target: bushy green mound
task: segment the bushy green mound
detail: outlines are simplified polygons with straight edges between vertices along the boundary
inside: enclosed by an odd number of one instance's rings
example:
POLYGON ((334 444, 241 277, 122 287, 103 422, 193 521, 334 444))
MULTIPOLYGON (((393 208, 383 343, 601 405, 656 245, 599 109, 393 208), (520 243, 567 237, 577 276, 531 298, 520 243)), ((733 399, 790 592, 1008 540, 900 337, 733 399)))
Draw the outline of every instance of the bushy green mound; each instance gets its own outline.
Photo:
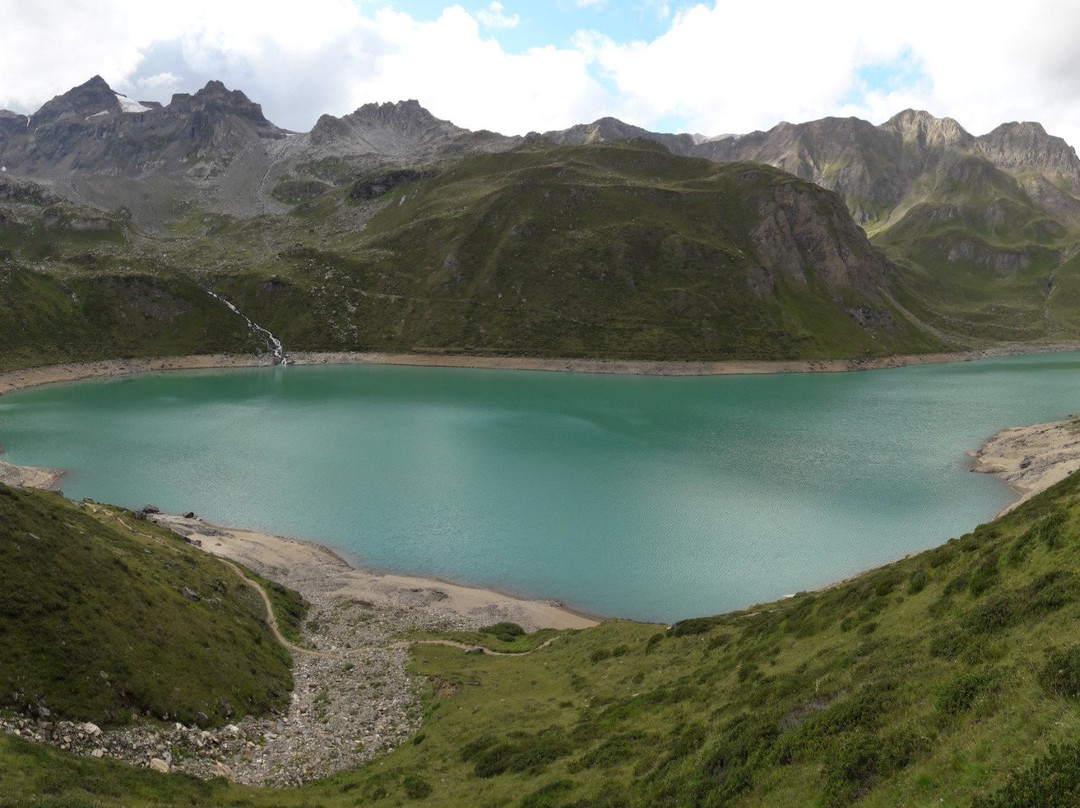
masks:
POLYGON ((108 724, 124 723, 136 715, 207 725, 285 707, 292 685, 289 656, 273 638, 265 623, 265 607, 255 592, 230 569, 162 528, 134 520, 128 512, 96 506, 74 506, 56 494, 0 486, 0 709, 108 724))

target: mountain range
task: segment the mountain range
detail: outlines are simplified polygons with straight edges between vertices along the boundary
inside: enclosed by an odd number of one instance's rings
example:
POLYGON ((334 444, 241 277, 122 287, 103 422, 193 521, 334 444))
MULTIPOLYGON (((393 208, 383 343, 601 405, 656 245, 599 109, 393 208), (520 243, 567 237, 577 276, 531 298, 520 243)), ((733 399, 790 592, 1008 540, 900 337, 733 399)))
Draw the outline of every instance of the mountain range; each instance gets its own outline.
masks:
POLYGON ((226 297, 294 349, 429 351, 677 359, 857 357, 1080 339, 1077 246, 1080 241, 1080 163, 1073 148, 1035 123, 1007 123, 978 138, 950 119, 908 110, 878 126, 853 118, 778 125, 766 132, 711 138, 650 132, 613 119, 522 137, 467 130, 436 118, 415 101, 365 105, 344 117, 322 116, 308 134, 285 131, 266 120, 258 104, 216 82, 164 105, 127 99, 97 76, 25 116, 0 110, 0 254, 9 295, 0 315, 23 324, 1 346, 8 364, 120 354, 250 349, 258 341, 206 291, 226 297), (76 354, 50 335, 80 334, 76 354))

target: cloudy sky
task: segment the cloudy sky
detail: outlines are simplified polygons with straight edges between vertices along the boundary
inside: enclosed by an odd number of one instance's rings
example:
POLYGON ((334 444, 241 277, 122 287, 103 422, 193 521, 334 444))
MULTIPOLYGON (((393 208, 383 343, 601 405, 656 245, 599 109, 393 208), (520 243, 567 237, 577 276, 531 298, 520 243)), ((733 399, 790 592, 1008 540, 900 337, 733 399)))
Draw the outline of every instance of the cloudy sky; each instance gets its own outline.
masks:
POLYGON ((766 129, 782 120, 799 122, 830 115, 855 115, 879 123, 908 106, 955 118, 975 135, 1008 120, 1039 120, 1051 131, 1080 146, 1080 4, 1072 0, 1032 0, 1009 4, 1007 15, 994 12, 995 0, 914 0, 885 4, 838 0, 801 0, 686 2, 679 0, 301 0, 185 0, 181 3, 122 0, 0 0, 0 107, 30 113, 48 99, 98 74, 134 99, 168 102, 173 92, 194 92, 212 78, 245 92, 278 125, 307 132, 322 112, 341 116, 368 102, 416 98, 436 115, 471 129, 487 128, 507 134, 561 128, 609 115, 655 130, 721 134, 766 129))

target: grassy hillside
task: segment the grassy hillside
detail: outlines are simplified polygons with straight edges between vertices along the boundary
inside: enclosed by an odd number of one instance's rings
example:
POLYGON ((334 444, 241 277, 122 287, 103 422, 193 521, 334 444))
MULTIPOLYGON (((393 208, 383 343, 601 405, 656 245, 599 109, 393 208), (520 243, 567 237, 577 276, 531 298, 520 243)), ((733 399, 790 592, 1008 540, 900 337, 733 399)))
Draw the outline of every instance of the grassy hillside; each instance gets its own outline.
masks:
POLYGON ((266 350, 263 341, 253 336, 245 323, 205 292, 198 279, 168 263, 161 253, 166 247, 134 229, 124 217, 64 204, 36 186, 0 182, 0 370, 60 362, 227 351, 238 352, 266 350))
POLYGON ((950 805, 1068 805, 1080 786, 1080 704, 1080 479, 1070 478, 1013 513, 960 538, 823 592, 807 593, 738 613, 690 620, 667 627, 610 621, 594 629, 565 635, 534 653, 508 657, 463 654, 458 648, 416 646, 413 667, 426 683, 425 726, 413 741, 362 769, 291 791, 256 791, 146 775, 93 761, 74 761, 12 739, 0 739, 6 805, 240 804, 255 805, 623 806, 950 805))
POLYGON ((116 356, 265 349, 243 321, 206 293, 213 288, 295 350, 372 350, 685 360, 854 357, 941 350, 942 343, 911 323, 890 301, 891 268, 871 247, 834 195, 768 167, 676 157, 654 144, 638 142, 566 148, 537 147, 474 157, 436 169, 360 179, 354 186, 316 188, 286 215, 236 219, 190 207, 167 237, 140 231, 122 217, 94 222, 102 231, 77 230, 88 214, 71 206, 35 204, 33 195, 0 211, 0 282, 8 292, 0 298, 0 353, 6 366, 116 356))
POLYGON ((133 520, 129 513, 103 506, 73 506, 56 494, 0 487, 0 709, 35 714, 46 708, 52 717, 95 722, 103 726, 126 723, 136 716, 209 725, 285 707, 292 684, 289 656, 275 641, 264 623, 264 605, 243 581, 220 562, 154 525, 133 520))
POLYGON ((1070 211, 1056 212, 1033 199, 1018 180, 977 157, 969 157, 944 166, 933 183, 926 182, 874 232, 872 240, 905 268, 899 294, 909 309, 928 322, 962 340, 988 342, 1074 340, 1080 336, 1076 318, 1078 299, 1070 289, 1080 283, 1074 259, 1080 241, 1080 225, 1070 211))
MULTIPOLYGON (((439 175, 390 191, 384 208, 361 231, 332 235, 323 249, 284 253, 285 276, 336 283, 339 314, 322 310, 318 320, 340 321, 340 308, 349 309, 357 347, 410 351, 422 350, 629 358, 698 359, 876 355, 938 348, 939 344, 897 316, 877 293, 873 267, 862 266, 877 260, 833 197, 776 170, 745 164, 723 166, 674 156, 652 144, 626 143, 606 146, 527 150, 467 159, 439 175), (763 235, 767 217, 778 207, 777 196, 789 192, 815 211, 812 222, 796 223, 788 210, 780 214, 782 233, 763 235), (848 256, 847 276, 834 283, 823 271, 824 255, 808 256, 822 242, 839 243, 848 256), (878 310, 889 324, 859 322, 857 307, 878 310)), ((331 195, 294 215, 310 223, 330 217, 336 201, 331 195)), ((280 316, 275 323, 287 332, 291 322, 280 316)), ((248 297, 251 308, 261 308, 260 299, 248 297)))

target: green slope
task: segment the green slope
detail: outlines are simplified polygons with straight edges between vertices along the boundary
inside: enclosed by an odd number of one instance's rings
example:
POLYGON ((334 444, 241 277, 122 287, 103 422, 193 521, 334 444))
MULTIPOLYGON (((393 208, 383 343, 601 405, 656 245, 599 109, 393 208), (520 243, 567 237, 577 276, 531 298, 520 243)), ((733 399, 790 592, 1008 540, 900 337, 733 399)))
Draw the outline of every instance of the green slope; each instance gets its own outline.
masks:
POLYGON ((1076 738, 1080 728, 1080 480, 1073 476, 1014 512, 959 539, 819 593, 807 593, 738 613, 690 620, 668 627, 611 621, 589 631, 570 632, 531 654, 503 657, 464 654, 456 648, 417 646, 412 668, 426 683, 425 727, 411 742, 361 769, 290 791, 255 791, 147 775, 92 761, 75 761, 12 739, 0 739, 6 805, 242 804, 255 805, 623 806, 950 805, 1065 805, 1080 783, 1076 738))
POLYGON ((1074 295, 1058 293, 1058 287, 1071 287, 1080 281, 1071 260, 1080 245, 1080 223, 1046 208, 1033 199, 1018 180, 977 157, 970 156, 946 166, 917 190, 884 226, 877 229, 871 239, 904 268, 897 297, 925 321, 959 338, 973 343, 1059 341, 1080 339, 1076 316, 1080 312, 1074 295))
MULTIPOLYGON (((872 250, 836 196, 768 167, 746 164, 724 165, 674 156, 654 144, 639 142, 558 149, 539 148, 467 159, 434 176, 392 190, 381 199, 382 209, 360 229, 339 226, 345 191, 334 191, 296 209, 290 219, 291 233, 307 233, 298 243, 318 243, 319 247, 291 246, 259 264, 261 275, 223 279, 220 285, 291 345, 304 347, 663 359, 775 358, 878 355, 936 350, 942 345, 899 315, 887 297, 891 268, 872 250)), ((228 241, 258 242, 253 229, 270 225, 245 221, 220 233, 228 241)))
POLYGON ((220 562, 152 524, 134 521, 129 513, 103 506, 74 506, 55 494, 0 486, 0 695, 0 709, 34 713, 45 707, 53 717, 94 722, 103 726, 128 722, 136 716, 210 725, 286 707, 291 686, 290 659, 265 626, 263 603, 238 576, 220 562))
POLYGON ((0 307, 3 360, 9 367, 63 359, 265 349, 243 321, 206 293, 213 288, 294 350, 369 350, 685 360, 856 357, 941 350, 942 342, 910 322, 891 301, 895 270, 874 251, 836 196, 769 167, 676 157, 654 144, 638 142, 563 148, 537 147, 470 158, 432 170, 361 179, 354 185, 317 192, 286 215, 239 220, 190 208, 167 237, 139 231, 121 217, 101 223, 103 232, 78 232, 80 210, 22 202, 0 229, 6 257, 0 276, 7 289, 0 307), (39 224, 48 215, 59 221, 50 229, 39 224))

